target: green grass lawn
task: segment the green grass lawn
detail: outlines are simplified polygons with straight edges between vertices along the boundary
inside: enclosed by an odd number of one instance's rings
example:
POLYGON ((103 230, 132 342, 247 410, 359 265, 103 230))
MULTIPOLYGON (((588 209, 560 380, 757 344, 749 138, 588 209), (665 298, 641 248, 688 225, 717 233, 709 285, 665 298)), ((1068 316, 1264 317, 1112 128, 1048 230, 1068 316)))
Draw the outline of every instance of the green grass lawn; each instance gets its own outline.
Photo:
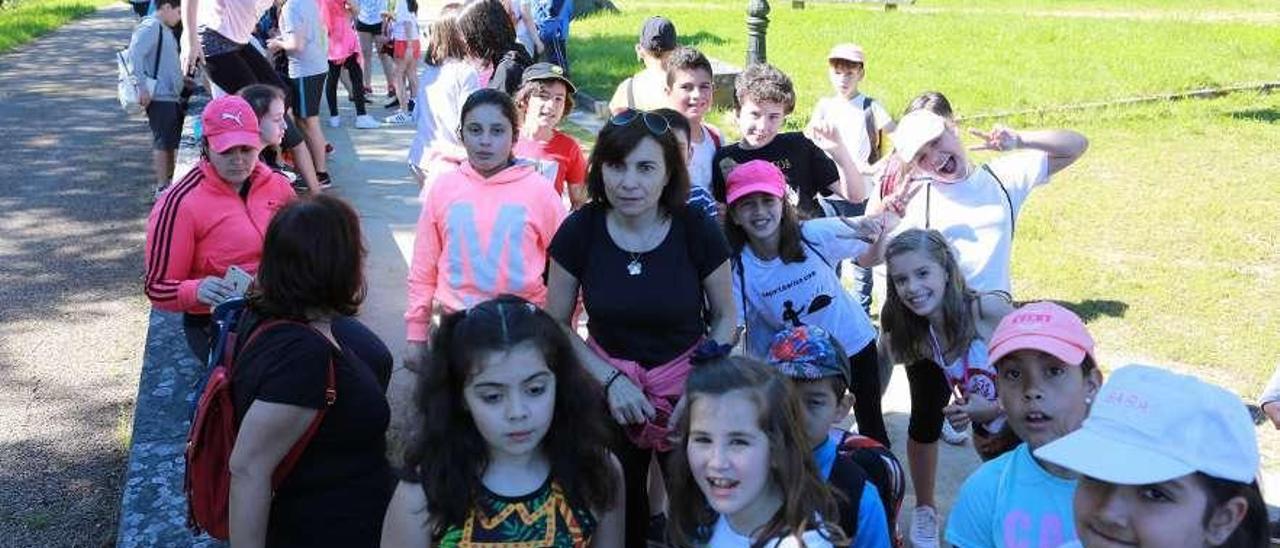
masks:
POLYGON ((12 3, 6 1, 4 9, 0 9, 0 53, 13 49, 55 29, 73 19, 84 16, 103 6, 110 4, 116 0, 22 0, 12 3))
MULTIPOLYGON (((832 43, 855 40, 868 51, 868 69, 863 89, 897 113, 916 93, 935 88, 946 92, 961 111, 969 114, 1098 100, 1273 79, 1280 56, 1280 25, 1170 20, 1048 18, 1011 14, 927 13, 886 13, 831 4, 811 4, 807 10, 792 10, 786 2, 775 2, 769 33, 769 59, 792 77, 799 91, 794 125, 802 124, 817 98, 830 92, 825 75, 825 53, 832 43)), ((662 13, 674 20, 683 42, 695 45, 711 56, 741 65, 745 49, 744 1, 710 0, 696 4, 649 2, 632 9, 634 2, 620 1, 621 13, 592 15, 575 22, 569 47, 576 83, 598 98, 607 99, 616 83, 640 68, 632 49, 641 21, 651 13, 662 13)), ((1002 0, 966 3, 998 6, 1012 4, 1002 0)))

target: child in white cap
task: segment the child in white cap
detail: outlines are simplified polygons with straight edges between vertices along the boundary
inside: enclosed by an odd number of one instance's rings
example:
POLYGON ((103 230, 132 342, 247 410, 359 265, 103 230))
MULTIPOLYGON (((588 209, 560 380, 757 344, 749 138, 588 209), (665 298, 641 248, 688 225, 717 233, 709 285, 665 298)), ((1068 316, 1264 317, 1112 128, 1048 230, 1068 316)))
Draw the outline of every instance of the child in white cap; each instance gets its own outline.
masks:
POLYGON ((1074 498, 1074 520, 1079 544, 1087 548, 1127 546, 1171 548, 1199 547, 1265 548, 1268 543, 1267 513, 1256 479, 1260 462, 1255 430, 1244 402, 1229 391, 1193 377, 1143 365, 1130 365, 1116 370, 1100 391, 1091 412, 1080 429, 1035 451, 1037 457, 1081 474, 1074 498))
POLYGON ((904 115, 891 136, 896 152, 908 173, 900 179, 912 182, 901 190, 909 197, 898 232, 914 227, 940 230, 958 253, 961 269, 970 287, 980 291, 1010 291, 1010 267, 1012 243, 1019 212, 1033 188, 1047 183, 1050 177, 1078 160, 1087 149, 1087 139, 1079 133, 1068 130, 1018 131, 998 125, 990 132, 972 131, 984 141, 978 149, 1015 152, 1001 155, 980 166, 973 165, 955 125, 935 113, 922 109, 904 115))

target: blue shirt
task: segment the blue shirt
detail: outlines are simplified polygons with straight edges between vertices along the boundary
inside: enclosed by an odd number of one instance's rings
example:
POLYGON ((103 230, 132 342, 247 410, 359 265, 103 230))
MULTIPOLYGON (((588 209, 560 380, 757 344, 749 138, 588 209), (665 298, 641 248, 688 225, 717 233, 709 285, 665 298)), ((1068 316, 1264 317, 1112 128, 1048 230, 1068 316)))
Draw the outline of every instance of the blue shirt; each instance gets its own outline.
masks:
POLYGON ((1002 548, 1057 548, 1076 539, 1073 520, 1072 501, 1077 481, 1052 475, 1035 461, 1027 444, 1022 442, 1017 448, 980 466, 963 484, 947 522, 945 537, 947 542, 959 548, 997 547, 1002 548))

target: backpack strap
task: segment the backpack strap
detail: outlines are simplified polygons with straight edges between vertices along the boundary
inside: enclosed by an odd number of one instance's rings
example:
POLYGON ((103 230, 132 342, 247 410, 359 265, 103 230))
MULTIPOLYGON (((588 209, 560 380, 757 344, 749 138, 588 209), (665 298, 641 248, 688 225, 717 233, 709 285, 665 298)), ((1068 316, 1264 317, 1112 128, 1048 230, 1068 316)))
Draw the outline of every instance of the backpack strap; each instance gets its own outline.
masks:
POLYGON ((707 135, 710 137, 714 146, 718 150, 722 145, 722 138, 719 132, 711 126, 704 124, 702 126, 707 135))
POLYGON ((987 172, 997 183, 1004 196, 1007 205, 1009 210, 1009 215, 1011 230, 1011 241, 1016 233, 1016 214, 1013 207, 1010 194, 1000 178, 994 172, 988 164, 984 164, 980 167, 987 172))
POLYGON ((273 489, 277 488, 290 473, 316 433, 327 411, 336 401, 337 396, 336 387, 336 367, 332 345, 325 336, 313 327, 306 323, 285 319, 274 319, 261 324, 254 329, 240 350, 247 348, 261 334, 278 325, 286 324, 303 325, 319 336, 325 339, 325 344, 330 347, 330 354, 326 374, 325 406, 318 409, 308 428, 282 459, 272 474, 272 485, 273 489))
POLYGON ((163 49, 163 38, 166 27, 162 24, 156 24, 157 29, 158 27, 156 53, 152 73, 152 78, 158 80, 158 67, 163 49))
POLYGON ((627 82, 626 96, 627 94, 627 107, 633 109, 634 109, 636 104, 634 92, 634 77, 627 79, 626 84, 627 82))
POLYGON ((864 112, 864 122, 868 140, 870 146, 867 161, 868 164, 875 164, 880 158, 880 130, 876 127, 872 105, 873 101, 869 96, 863 95, 862 108, 864 112))
POLYGON ((803 233, 801 231, 800 238, 802 243, 830 268, 834 269, 837 267, 827 259, 817 248, 811 241, 804 237, 803 233))

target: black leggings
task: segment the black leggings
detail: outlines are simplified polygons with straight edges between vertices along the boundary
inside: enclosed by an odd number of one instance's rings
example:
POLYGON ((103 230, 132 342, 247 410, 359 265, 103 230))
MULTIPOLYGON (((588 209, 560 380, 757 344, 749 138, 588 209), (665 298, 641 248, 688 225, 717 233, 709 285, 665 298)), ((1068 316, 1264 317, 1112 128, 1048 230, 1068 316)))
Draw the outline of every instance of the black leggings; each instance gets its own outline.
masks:
POLYGON ((366 115, 366 110, 363 83, 363 72, 358 62, 356 53, 339 63, 330 60, 328 66, 328 77, 326 83, 326 90, 327 100, 330 116, 338 116, 337 97, 337 90, 341 71, 344 67, 348 72, 350 78, 352 99, 355 103, 357 115, 366 115))
MULTIPOLYGON (((615 445, 615 451, 623 470, 625 489, 625 547, 630 548, 647 548, 647 536, 651 515, 649 504, 648 474, 650 469, 650 459, 656 453, 651 449, 642 449, 633 444, 619 428, 616 428, 618 441, 615 445)), ((671 452, 657 454, 659 465, 663 471, 665 484, 671 452)))
POLYGON ((881 402, 882 398, 876 342, 873 340, 857 353, 849 358, 854 383, 849 389, 855 395, 854 411, 859 433, 874 439, 889 448, 890 442, 883 416, 881 402))
POLYGON ((253 46, 245 45, 240 49, 206 57, 206 66, 209 77, 216 85, 228 94, 234 94, 244 87, 255 83, 271 84, 287 92, 288 89, 270 63, 253 46))
POLYGON ((944 418, 942 410, 949 403, 951 396, 951 387, 941 368, 931 360, 923 359, 907 365, 906 372, 908 377, 911 407, 908 429, 909 438, 919 443, 936 443, 940 437, 944 418))

